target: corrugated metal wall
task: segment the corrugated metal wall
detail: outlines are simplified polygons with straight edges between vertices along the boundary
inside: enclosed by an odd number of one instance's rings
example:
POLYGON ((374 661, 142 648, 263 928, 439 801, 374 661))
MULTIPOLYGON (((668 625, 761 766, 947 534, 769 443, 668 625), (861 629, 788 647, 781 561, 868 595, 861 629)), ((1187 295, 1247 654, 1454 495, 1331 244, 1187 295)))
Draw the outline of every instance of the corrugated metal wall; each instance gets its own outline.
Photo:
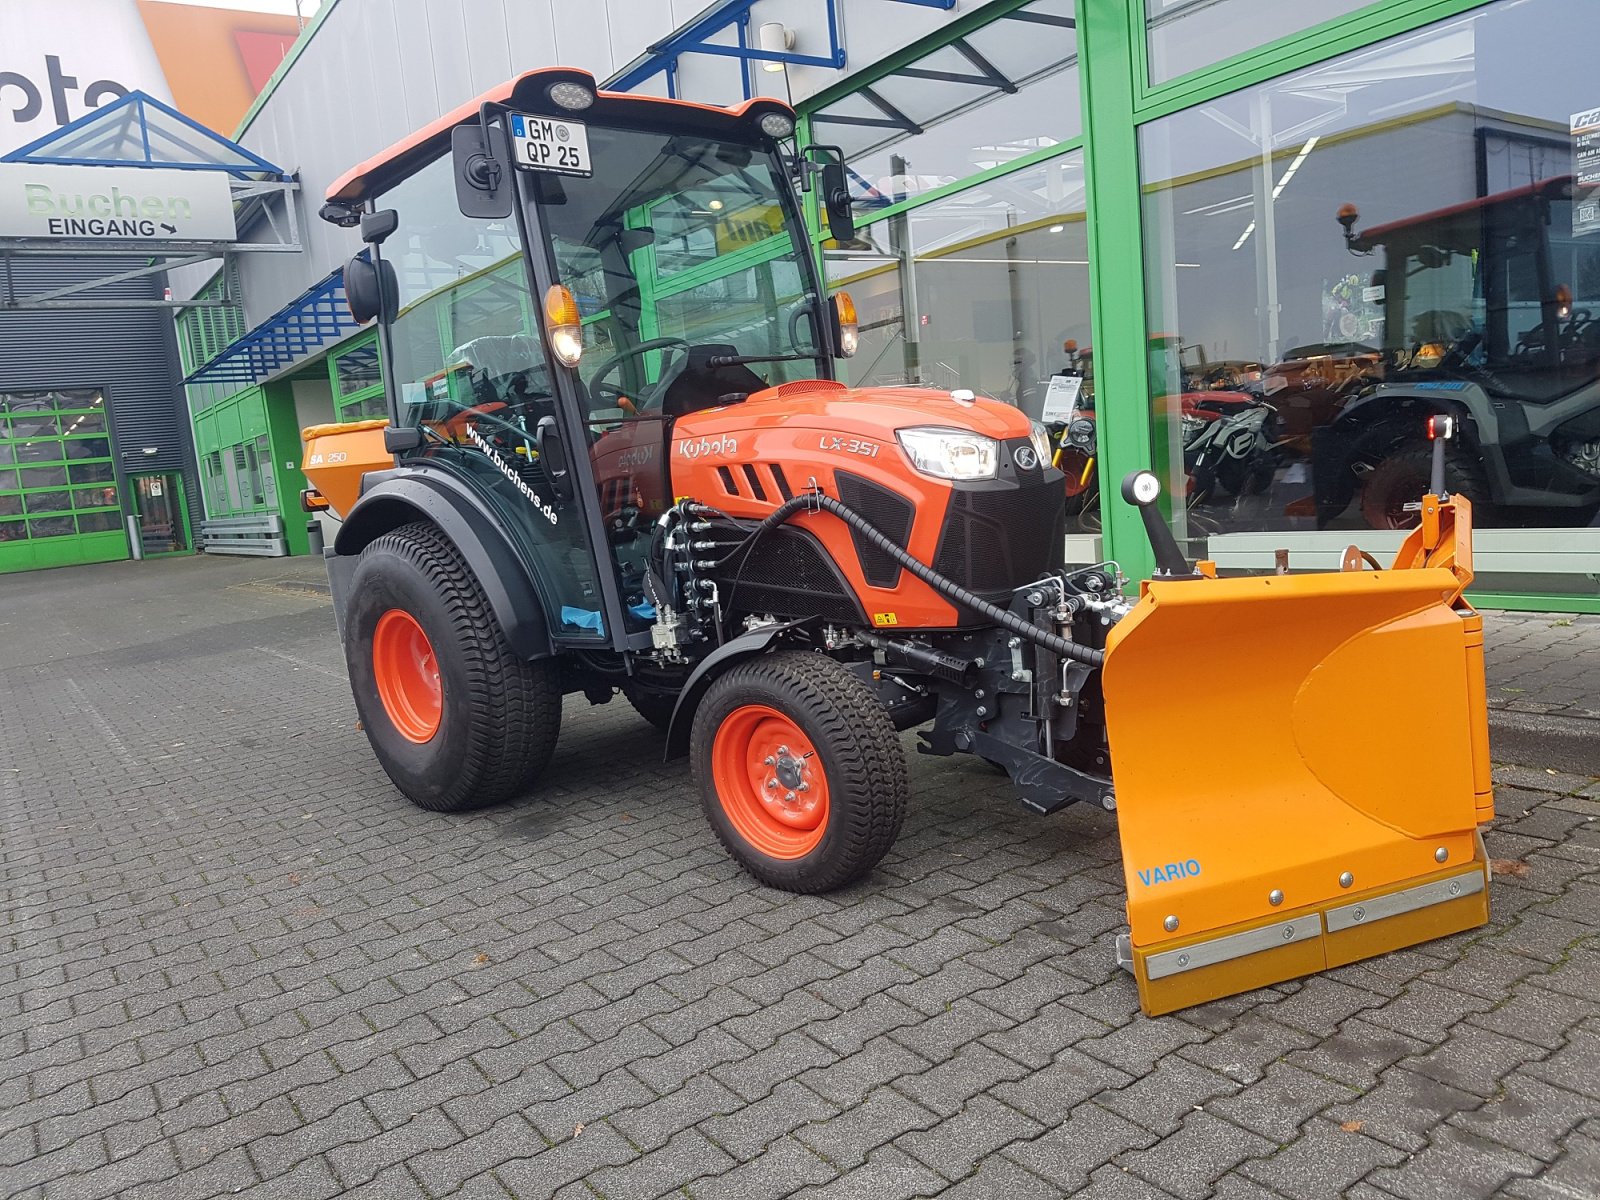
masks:
MULTIPOLYGON (((0 391, 74 387, 103 387, 108 400, 119 488, 126 508, 126 471, 173 470, 184 471, 191 524, 197 531, 200 518, 199 489, 189 424, 184 403, 171 313, 161 309, 23 310, 0 308, 0 391), (156 447, 155 455, 143 454, 144 447, 156 447)), ((0 259, 0 296, 19 298, 96 278, 131 266, 126 259, 30 258, 0 259)), ((94 291, 93 296, 110 299, 159 299, 163 285, 158 276, 115 283, 94 291)))

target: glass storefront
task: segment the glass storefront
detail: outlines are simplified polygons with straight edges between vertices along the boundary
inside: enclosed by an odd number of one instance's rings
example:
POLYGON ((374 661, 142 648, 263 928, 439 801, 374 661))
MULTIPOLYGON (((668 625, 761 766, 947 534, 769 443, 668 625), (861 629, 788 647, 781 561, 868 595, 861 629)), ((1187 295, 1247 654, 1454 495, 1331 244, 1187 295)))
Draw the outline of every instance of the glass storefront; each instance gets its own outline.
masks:
POLYGON ((1270 565, 1269 541, 1324 557, 1371 531, 1408 528, 1428 477, 1427 415, 1438 412, 1461 417, 1461 434, 1450 450, 1446 484, 1474 503, 1481 586, 1594 594, 1600 489, 1600 165, 1575 152, 1575 115, 1600 106, 1592 70, 1596 33, 1575 29, 1565 0, 1504 0, 1150 122, 1140 129, 1148 337, 1169 350, 1152 376, 1154 455, 1175 497, 1174 526, 1195 553, 1241 569, 1270 565))
POLYGON ((103 393, 95 389, 66 389, 47 391, 0 393, 0 544, 61 538, 120 529, 121 521, 103 393))

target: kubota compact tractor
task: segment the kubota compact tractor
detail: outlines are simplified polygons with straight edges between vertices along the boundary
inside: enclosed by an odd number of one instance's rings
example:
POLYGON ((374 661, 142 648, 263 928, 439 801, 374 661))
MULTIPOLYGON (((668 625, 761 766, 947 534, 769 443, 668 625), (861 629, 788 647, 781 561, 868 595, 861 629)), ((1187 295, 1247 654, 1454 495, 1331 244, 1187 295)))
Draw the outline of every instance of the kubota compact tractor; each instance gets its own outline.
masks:
POLYGON ((1490 812, 1479 619, 1460 598, 1470 574, 1469 507, 1439 493, 1422 499, 1422 523, 1393 569, 1367 569, 1353 548, 1343 573, 1226 579, 1182 559, 1160 515, 1154 474, 1130 475, 1123 497, 1141 507, 1162 568, 1131 601, 1117 566, 1064 567, 1060 476, 1043 429, 1015 408, 959 390, 845 387, 834 375, 856 344, 851 301, 825 295, 798 204, 815 194, 840 240, 852 235, 842 164, 827 147, 792 149, 793 111, 768 98, 725 109, 600 91, 584 71, 534 70, 451 113, 337 181, 321 215, 359 230, 367 246, 344 270, 352 312, 378 322, 389 420, 307 429, 308 506, 327 505, 343 520, 326 556, 356 704, 377 757, 399 789, 426 809, 463 810, 533 790, 556 742, 564 696, 627 697, 690 762, 712 830, 761 882, 799 892, 837 888, 865 874, 891 846, 906 814, 907 773, 898 731, 920 727, 924 753, 975 753, 1005 769, 1025 805, 1043 815, 1078 800, 1118 813, 1129 894, 1126 953, 1147 1012, 1159 1012, 1477 925, 1487 920, 1486 865, 1476 827, 1490 812), (1227 705, 1251 734, 1196 763, 1179 731, 1191 726, 1186 668, 1197 648, 1234 666, 1227 705))

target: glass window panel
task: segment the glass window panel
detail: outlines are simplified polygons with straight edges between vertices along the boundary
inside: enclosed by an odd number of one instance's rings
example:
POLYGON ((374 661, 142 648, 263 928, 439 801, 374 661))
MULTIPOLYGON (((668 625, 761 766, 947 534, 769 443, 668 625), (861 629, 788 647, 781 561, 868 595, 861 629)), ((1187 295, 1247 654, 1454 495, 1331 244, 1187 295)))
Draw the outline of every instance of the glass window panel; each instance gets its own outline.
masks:
POLYGON ((64 486, 67 482, 66 468, 62 466, 51 466, 47 467, 23 467, 18 472, 22 488, 51 488, 64 486))
POLYGON ((12 444, 18 463, 60 462, 63 457, 63 443, 55 438, 35 441, 17 441, 12 444))
POLYGON ((59 419, 62 434, 67 436, 105 433, 108 425, 104 412, 85 412, 76 414, 63 414, 59 419))
POLYGON ((88 438, 74 438, 65 440, 66 457, 71 460, 80 460, 109 457, 111 452, 110 442, 107 438, 92 437, 88 438))
POLYGON ((53 392, 51 398, 56 408, 62 411, 103 411, 104 405, 103 394, 97 389, 64 389, 53 392))
MULTIPOLYGON (((1444 409, 1468 418, 1463 436, 1450 449, 1450 486, 1473 500, 1477 526, 1541 529, 1539 545, 1600 549, 1600 530, 1590 527, 1600 503, 1600 180, 1574 153, 1573 117, 1600 104, 1592 82, 1593 35, 1575 36, 1570 7, 1556 0, 1495 3, 1152 123, 1141 128, 1150 355, 1157 421, 1152 456, 1165 470, 1169 494, 1188 497, 1173 522, 1196 555, 1229 561, 1233 533, 1296 531, 1334 555, 1357 531, 1412 526, 1427 479, 1424 415, 1444 409)), ((1595 592, 1592 579, 1579 573, 1514 574, 1479 555, 1478 586, 1490 590, 1595 592)))
POLYGON ((1156 85, 1373 4, 1371 0, 1164 0, 1146 0, 1150 84, 1156 85))
POLYGON ((13 416, 9 424, 9 436, 17 439, 58 436, 60 431, 57 417, 52 414, 34 414, 23 416, 13 416))
POLYGON ((33 538, 44 538, 73 535, 77 532, 73 516, 68 515, 28 519, 27 523, 29 535, 33 538))
POLYGON ((14 445, 7 441, 0 440, 0 464, 10 464, 16 462, 14 445))
POLYGON ((272 461, 268 435, 262 434, 257 437, 255 444, 255 453, 258 475, 259 502, 268 507, 275 507, 277 503, 275 473, 272 468, 272 461))
POLYGON ((864 219, 873 211, 1075 137, 1080 133, 1076 40, 1071 0, 1038 0, 862 88, 858 93, 812 115, 818 140, 838 143, 845 149, 858 213, 864 219), (971 81, 992 74, 1015 86, 1014 91, 971 81))
POLYGON ((49 393, 44 393, 11 393, 6 398, 6 409, 14 416, 53 412, 55 403, 49 393))
POLYGON ((116 489, 112 487, 89 487, 75 489, 72 494, 74 508, 81 510, 118 505, 116 489))
POLYGON ((21 541, 27 538, 26 521, 19 520, 0 520, 0 543, 21 541))
POLYGON ((0 491, 14 489, 20 486, 16 470, 11 468, 0 468, 0 491))
POLYGON ((31 492, 24 495, 26 511, 31 514, 65 511, 71 508, 71 495, 67 490, 59 491, 31 492))
POLYGON ((20 515, 23 511, 23 501, 22 496, 14 494, 0 494, 0 516, 11 516, 20 515))
POLYGON ((79 514, 76 519, 79 533, 107 532, 119 529, 124 521, 118 511, 101 511, 79 514))
POLYGON ((335 364, 338 389, 341 396, 347 396, 368 387, 381 383, 381 372, 379 362, 379 348, 376 340, 371 340, 364 345, 345 352, 336 358, 335 364))
POLYGON ((1050 376, 1068 368, 1065 342, 1090 343, 1088 265, 1082 157, 1077 151, 881 221, 860 231, 863 248, 827 254, 830 286, 849 290, 858 310, 862 346, 844 367, 854 384, 919 384, 943 388, 966 387, 1017 405, 1039 418, 1050 376))
POLYGON ((73 463, 68 466, 71 482, 75 484, 109 482, 114 480, 114 468, 110 462, 92 462, 90 463, 73 463))

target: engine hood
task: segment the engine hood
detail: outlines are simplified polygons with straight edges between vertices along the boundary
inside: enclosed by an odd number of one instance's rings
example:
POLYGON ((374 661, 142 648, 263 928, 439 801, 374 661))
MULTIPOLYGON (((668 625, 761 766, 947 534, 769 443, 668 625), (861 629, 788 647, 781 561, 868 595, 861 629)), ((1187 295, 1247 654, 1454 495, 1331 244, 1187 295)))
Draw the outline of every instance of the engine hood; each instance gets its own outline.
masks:
POLYGON ((874 387, 848 388, 828 380, 794 381, 756 392, 742 403, 698 411, 679 418, 674 427, 675 439, 774 429, 806 429, 890 439, 895 431, 920 426, 939 426, 971 431, 1002 440, 1029 436, 1031 421, 1022 411, 998 401, 981 397, 971 401, 954 401, 949 391, 909 387, 874 387))

